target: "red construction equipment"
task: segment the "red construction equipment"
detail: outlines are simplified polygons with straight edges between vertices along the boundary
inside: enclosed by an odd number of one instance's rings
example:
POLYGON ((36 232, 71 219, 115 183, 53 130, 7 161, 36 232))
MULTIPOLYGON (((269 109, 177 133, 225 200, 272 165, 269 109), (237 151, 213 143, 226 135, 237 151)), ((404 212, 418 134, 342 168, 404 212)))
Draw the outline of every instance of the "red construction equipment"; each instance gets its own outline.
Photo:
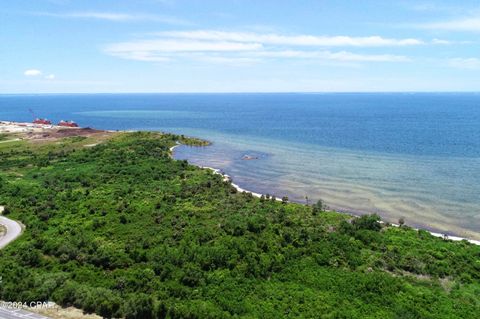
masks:
POLYGON ((58 124, 58 126, 69 127, 79 127, 78 124, 72 121, 67 121, 61 120, 58 124))
POLYGON ((35 124, 50 125, 53 123, 47 119, 40 118, 36 118, 33 122, 35 124))

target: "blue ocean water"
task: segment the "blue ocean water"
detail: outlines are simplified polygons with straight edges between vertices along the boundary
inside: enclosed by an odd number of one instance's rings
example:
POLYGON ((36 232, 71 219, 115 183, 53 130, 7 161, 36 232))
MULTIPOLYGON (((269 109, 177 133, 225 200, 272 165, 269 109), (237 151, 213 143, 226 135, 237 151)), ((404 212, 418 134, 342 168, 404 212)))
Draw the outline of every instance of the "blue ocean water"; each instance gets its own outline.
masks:
POLYGON ((83 126, 122 130, 131 129, 168 131, 205 138, 213 142, 213 146, 202 148, 179 147, 174 154, 178 158, 185 158, 196 164, 220 168, 232 177, 241 187, 257 192, 288 196, 297 201, 323 199, 334 209, 356 212, 377 212, 389 221, 395 221, 400 217, 405 217, 407 224, 474 238, 480 237, 480 94, 468 93, 418 93, 410 94, 388 93, 379 94, 353 93, 349 94, 103 94, 81 95, 0 95, 0 120, 32 121, 31 108, 37 116, 54 120, 73 119, 83 126), (258 158, 254 160, 243 160, 245 155, 258 158))

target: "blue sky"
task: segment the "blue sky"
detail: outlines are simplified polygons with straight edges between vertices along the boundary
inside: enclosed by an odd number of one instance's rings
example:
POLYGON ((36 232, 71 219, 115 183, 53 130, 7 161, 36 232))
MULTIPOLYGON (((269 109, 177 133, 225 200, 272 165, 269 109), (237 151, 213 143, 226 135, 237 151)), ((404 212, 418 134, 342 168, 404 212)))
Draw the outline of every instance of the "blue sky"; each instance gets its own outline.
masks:
POLYGON ((480 91, 480 3, 476 1, 360 1, 204 0, 104 0, 100 1, 78 0, 0 0, 0 93, 153 92, 280 92, 419 91, 480 91))

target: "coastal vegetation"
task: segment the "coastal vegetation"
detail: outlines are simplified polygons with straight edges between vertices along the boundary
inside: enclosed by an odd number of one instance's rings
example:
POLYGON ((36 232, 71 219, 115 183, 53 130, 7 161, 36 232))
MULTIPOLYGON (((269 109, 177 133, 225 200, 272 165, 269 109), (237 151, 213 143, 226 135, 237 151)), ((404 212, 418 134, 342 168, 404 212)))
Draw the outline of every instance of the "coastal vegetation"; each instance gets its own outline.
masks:
POLYGON ((0 300, 24 302, 50 300, 64 306, 74 306, 105 317, 154 318, 477 318, 480 311, 480 248, 465 241, 454 242, 434 237, 427 232, 381 224, 377 215, 367 215, 358 218, 326 210, 322 200, 311 206, 288 202, 288 197, 263 196, 259 198, 239 192, 219 175, 171 158, 169 149, 176 144, 207 145, 204 141, 176 135, 142 132, 113 134, 97 144, 91 137, 72 136, 45 143, 36 144, 25 141, 4 144, 0 149, 0 204, 6 207, 4 214, 23 223, 26 228, 23 235, 0 252, 0 300))

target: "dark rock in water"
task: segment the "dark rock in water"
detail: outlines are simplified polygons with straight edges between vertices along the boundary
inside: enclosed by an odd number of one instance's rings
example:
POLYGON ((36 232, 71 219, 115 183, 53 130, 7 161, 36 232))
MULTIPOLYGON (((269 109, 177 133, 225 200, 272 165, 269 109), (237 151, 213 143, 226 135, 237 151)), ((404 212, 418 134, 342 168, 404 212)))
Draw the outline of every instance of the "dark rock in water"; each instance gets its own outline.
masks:
POLYGON ((256 160, 260 158, 257 156, 248 155, 244 155, 242 158, 242 160, 256 160))

